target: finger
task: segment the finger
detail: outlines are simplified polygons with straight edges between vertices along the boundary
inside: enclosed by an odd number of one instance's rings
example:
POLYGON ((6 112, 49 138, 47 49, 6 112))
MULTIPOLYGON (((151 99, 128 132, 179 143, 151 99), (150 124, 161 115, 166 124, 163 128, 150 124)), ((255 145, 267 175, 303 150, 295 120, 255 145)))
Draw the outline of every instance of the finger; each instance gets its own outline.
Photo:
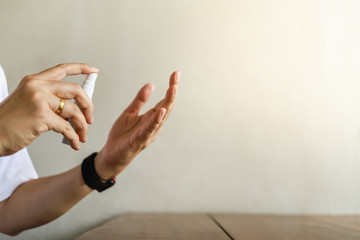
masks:
POLYGON ((155 105, 154 109, 157 110, 161 108, 164 102, 164 99, 160 101, 155 105))
POLYGON ((164 119, 165 120, 167 119, 172 110, 175 103, 176 98, 178 89, 178 86, 176 85, 172 85, 168 90, 166 97, 162 106, 162 107, 166 108, 167 111, 165 116, 164 119))
POLYGON ((153 134, 157 132, 157 130, 161 124, 161 123, 166 112, 166 109, 162 108, 155 112, 154 112, 149 121, 145 124, 143 128, 141 128, 134 132, 130 138, 130 146, 133 147, 144 148, 150 142, 148 141, 152 139, 151 137, 153 134))
POLYGON ((177 95, 180 79, 180 72, 178 71, 174 71, 170 77, 169 84, 169 88, 167 92, 166 96, 162 105, 162 107, 166 108, 167 110, 164 120, 166 120, 171 112, 175 102, 177 95))
POLYGON ((181 75, 179 71, 175 71, 171 74, 169 82, 169 86, 178 85, 179 85, 180 78, 180 74, 181 75))
MULTIPOLYGON (((93 122, 94 106, 90 99, 83 89, 78 84, 65 82, 48 82, 48 88, 52 93, 54 95, 64 99, 75 99, 77 103, 84 115, 87 123, 91 124, 93 122)), ((56 112, 57 107, 55 104, 55 110, 56 112)))
MULTIPOLYGON (((172 74, 170 77, 169 84, 169 88, 166 94, 165 98, 158 102, 156 106, 155 107, 156 110, 166 105, 170 105, 168 104, 172 101, 175 101, 179 84, 180 76, 180 72, 176 71, 172 73, 172 74)), ((167 116, 169 113, 170 112, 167 112, 167 116)))
POLYGON ((62 134, 62 135, 70 140, 71 146, 74 150, 79 150, 80 148, 79 138, 72 127, 69 122, 58 116, 57 114, 53 113, 51 119, 48 124, 49 129, 62 134))
POLYGON ((160 125, 166 113, 166 109, 164 108, 160 108, 162 109, 157 110, 150 119, 149 121, 142 130, 139 134, 140 141, 144 142, 145 141, 155 132, 160 125))
POLYGON ((162 126, 165 122, 169 116, 173 108, 177 95, 179 84, 180 73, 176 71, 171 75, 169 83, 170 86, 166 94, 165 98, 158 103, 155 107, 155 109, 161 108, 165 108, 166 109, 166 113, 163 119, 158 128, 159 129, 161 129, 162 126))
MULTIPOLYGON (((65 102, 64 106, 62 110, 58 115, 66 120, 69 119, 73 122, 76 128, 76 132, 78 135, 81 142, 86 142, 86 138, 88 130, 88 126, 85 119, 84 115, 76 104, 70 101, 65 101, 65 102)), ((57 103, 55 102, 59 99, 55 97, 54 96, 55 100, 51 101, 52 102, 57 103)), ((54 104, 56 109, 58 109, 57 108, 56 104, 54 104)), ((54 109, 53 105, 51 109, 54 109)))
POLYGON ((172 109, 176 99, 178 89, 178 85, 172 85, 167 91, 165 98, 158 103, 154 108, 156 110, 161 109, 159 108, 164 108, 166 109, 166 113, 165 120, 170 113, 172 109))
POLYGON ((35 75, 38 79, 47 80, 60 80, 64 78, 65 76, 70 75, 84 74, 97 73, 99 70, 96 68, 87 64, 81 63, 67 63, 63 64, 60 64, 51 68, 45 70, 35 75))
POLYGON ((155 86, 152 84, 145 84, 147 85, 143 86, 141 90, 140 90, 135 98, 125 111, 125 112, 133 114, 134 114, 138 115, 141 109, 150 97, 154 91, 155 90, 155 86))

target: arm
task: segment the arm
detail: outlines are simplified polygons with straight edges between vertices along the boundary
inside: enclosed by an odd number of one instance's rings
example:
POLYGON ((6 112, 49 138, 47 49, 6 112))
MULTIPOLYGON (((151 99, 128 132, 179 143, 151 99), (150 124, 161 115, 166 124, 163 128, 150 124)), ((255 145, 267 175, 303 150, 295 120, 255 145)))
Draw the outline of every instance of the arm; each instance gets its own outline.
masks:
MULTIPOLYGON (((84 184, 81 174, 80 165, 66 172, 55 176, 29 181, 18 187, 10 197, 0 203, 0 232, 12 235, 15 235, 24 230, 42 225, 55 219, 67 211, 79 201, 92 191, 91 189, 84 184)), ((109 134, 108 140, 95 159, 95 168, 98 174, 103 178, 111 178, 117 175, 125 169, 138 153, 154 141, 164 123, 171 111, 175 100, 179 82, 179 74, 175 71, 170 78, 170 85, 166 95, 158 104, 143 115, 139 115, 140 110, 149 98, 154 90, 154 86, 150 84, 145 85, 139 92, 134 100, 115 122, 109 134)))
POLYGON ((80 165, 68 171, 54 176, 53 176, 31 180, 19 186, 8 199, 0 202, 0 232, 14 236, 24 230, 45 224, 57 218, 67 211, 79 201, 92 191, 84 182, 81 175, 81 170, 80 165))

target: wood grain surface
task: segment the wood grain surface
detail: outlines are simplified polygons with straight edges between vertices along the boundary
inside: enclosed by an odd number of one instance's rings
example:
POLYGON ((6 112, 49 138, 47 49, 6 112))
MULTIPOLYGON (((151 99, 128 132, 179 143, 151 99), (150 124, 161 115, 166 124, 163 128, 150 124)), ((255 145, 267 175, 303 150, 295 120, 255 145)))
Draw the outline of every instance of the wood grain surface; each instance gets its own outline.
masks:
POLYGON ((320 215, 318 216, 310 216, 315 220, 320 221, 329 224, 331 227, 331 225, 343 228, 360 232, 360 216, 354 215, 338 216, 334 216, 320 215))
POLYGON ((308 216, 293 216, 261 215, 218 214, 213 214, 214 217, 230 236, 234 239, 239 240, 355 240, 360 239, 359 225, 355 226, 356 223, 360 223, 360 217, 349 216, 340 218, 329 216, 318 217, 308 216), (349 223, 350 227, 346 227, 349 223))
POLYGON ((118 217, 80 236, 77 240, 115 240, 120 239, 125 240, 152 239, 163 240, 168 239, 205 240, 218 240, 229 239, 227 235, 205 214, 125 214, 118 217))
POLYGON ((139 213, 135 214, 124 214, 80 236, 77 240, 115 240, 119 239, 132 240, 154 239, 158 240, 173 239, 178 240, 182 239, 187 240, 203 240, 201 239, 214 240, 232 239, 239 240, 360 240, 360 216, 295 216, 273 215, 255 215, 233 214, 166 214, 144 213, 139 213))

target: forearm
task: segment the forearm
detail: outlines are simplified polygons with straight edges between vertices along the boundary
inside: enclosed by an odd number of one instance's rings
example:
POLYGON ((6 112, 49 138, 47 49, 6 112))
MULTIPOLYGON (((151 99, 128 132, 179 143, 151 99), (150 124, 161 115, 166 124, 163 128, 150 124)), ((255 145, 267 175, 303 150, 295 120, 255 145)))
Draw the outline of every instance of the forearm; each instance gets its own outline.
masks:
POLYGON ((17 234, 24 230, 45 224, 59 217, 92 191, 84 182, 81 173, 81 167, 80 165, 64 173, 49 177, 36 179, 25 183, 18 187, 9 198, 1 202, 0 203, 0 232, 1 232, 11 235, 17 234))

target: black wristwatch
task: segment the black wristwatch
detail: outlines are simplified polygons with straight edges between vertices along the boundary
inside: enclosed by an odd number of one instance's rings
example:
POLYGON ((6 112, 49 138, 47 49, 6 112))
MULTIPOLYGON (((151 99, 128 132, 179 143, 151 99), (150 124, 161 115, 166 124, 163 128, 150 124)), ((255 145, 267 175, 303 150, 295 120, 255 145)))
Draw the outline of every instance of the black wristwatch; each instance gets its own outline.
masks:
POLYGON ((81 168, 82 174, 84 180, 86 185, 88 185, 91 189, 95 189, 99 192, 101 192, 114 185, 116 181, 115 177, 111 179, 104 179, 99 176, 96 172, 94 162, 94 160, 97 154, 97 152, 95 152, 83 160, 81 168))

